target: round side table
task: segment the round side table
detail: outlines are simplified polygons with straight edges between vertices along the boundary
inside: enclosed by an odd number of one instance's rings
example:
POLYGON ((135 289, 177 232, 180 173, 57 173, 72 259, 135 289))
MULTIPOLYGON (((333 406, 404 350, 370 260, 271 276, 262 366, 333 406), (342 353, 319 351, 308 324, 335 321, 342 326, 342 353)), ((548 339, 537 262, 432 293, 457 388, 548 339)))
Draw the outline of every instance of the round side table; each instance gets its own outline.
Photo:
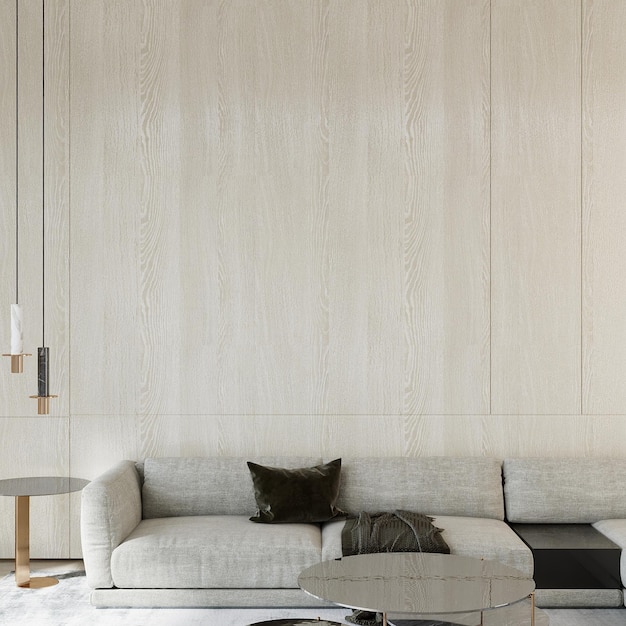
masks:
POLYGON ((65 477, 25 477, 0 480, 0 495, 15 497, 15 575, 17 587, 36 589, 51 586, 58 583, 58 579, 51 577, 30 577, 30 529, 29 512, 31 496, 57 495, 80 491, 89 481, 81 478, 65 477))

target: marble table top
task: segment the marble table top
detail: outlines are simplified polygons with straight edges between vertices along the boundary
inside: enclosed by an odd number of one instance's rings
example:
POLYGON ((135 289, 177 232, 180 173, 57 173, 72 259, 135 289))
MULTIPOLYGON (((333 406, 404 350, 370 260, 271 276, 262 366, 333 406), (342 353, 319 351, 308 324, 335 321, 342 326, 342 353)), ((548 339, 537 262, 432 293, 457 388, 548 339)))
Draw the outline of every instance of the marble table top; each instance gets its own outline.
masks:
POLYGON ((0 495, 7 496, 32 496, 55 495, 79 491, 90 482, 86 479, 63 476, 47 476, 45 477, 31 477, 13 478, 0 480, 0 495))
POLYGON ((352 556, 319 563, 303 571, 298 580, 299 586, 314 597, 350 608, 391 613, 434 614, 467 612, 498 608, 518 602, 528 597, 535 589, 535 582, 516 569, 494 561, 454 555, 423 553, 378 553, 352 556))

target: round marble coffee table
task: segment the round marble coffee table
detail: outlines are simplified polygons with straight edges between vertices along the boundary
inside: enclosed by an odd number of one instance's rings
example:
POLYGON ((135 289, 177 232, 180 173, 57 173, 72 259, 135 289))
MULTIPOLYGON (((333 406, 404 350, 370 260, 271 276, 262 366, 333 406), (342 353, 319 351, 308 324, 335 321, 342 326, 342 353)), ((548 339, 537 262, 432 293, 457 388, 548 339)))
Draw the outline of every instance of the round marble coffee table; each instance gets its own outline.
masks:
POLYGON ((535 620, 534 593, 536 583, 517 570, 498 562, 462 556, 424 553, 379 553, 351 556, 317 564, 303 571, 299 577, 298 584, 304 591, 317 598, 350 608, 383 613, 383 626, 387 625, 387 614, 431 615, 479 613, 483 624, 483 612, 511 605, 530 598, 527 623, 534 626, 535 620))

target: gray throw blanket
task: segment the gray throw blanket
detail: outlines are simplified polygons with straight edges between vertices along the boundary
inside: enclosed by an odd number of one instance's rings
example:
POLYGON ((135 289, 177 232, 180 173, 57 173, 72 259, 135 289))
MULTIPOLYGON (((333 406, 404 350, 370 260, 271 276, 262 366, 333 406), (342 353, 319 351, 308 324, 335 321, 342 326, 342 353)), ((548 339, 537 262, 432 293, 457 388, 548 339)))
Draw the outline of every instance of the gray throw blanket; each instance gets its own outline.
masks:
MULTIPOLYGON (((423 514, 409 511, 395 510, 397 511, 372 514, 363 511, 356 517, 347 519, 342 532, 342 556, 381 552, 429 552, 450 554, 450 549, 441 536, 442 529, 435 527, 432 518, 423 514)), ((354 609, 352 615, 346 616, 346 621, 362 626, 375 626, 382 623, 382 614, 354 609)))

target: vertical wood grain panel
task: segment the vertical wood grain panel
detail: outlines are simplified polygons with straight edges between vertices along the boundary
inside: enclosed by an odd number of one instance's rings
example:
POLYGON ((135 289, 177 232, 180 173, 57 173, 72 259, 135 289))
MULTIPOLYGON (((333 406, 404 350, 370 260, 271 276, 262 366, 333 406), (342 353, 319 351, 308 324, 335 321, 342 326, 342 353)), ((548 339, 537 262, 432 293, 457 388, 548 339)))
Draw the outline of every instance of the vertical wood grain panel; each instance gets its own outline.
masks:
POLYGON ((398 35, 402 21, 401 3, 387 3, 384 9, 377 3, 353 3, 333 2, 330 7, 328 44, 331 61, 328 74, 329 88, 329 250, 330 258, 328 286, 329 310, 328 406, 330 412, 348 414, 399 413, 401 397, 401 251, 402 162, 401 139, 402 110, 399 98, 401 87, 401 41, 398 35))
POLYGON ((626 230, 626 213, 624 209, 626 194, 626 41, 626 3, 619 0, 583 0, 583 283, 583 413, 626 413, 626 390, 622 379, 626 368, 626 260, 624 241, 626 230))
POLYGON ((492 413, 573 414, 580 412, 580 296, 580 122, 580 0, 494 0, 492 14, 492 413))
POLYGON ((312 109, 311 113, 312 169, 311 209, 310 213, 311 233, 311 294, 313 305, 313 331, 311 377, 311 398, 309 404, 312 413, 323 414, 328 411, 329 389, 328 378, 330 318, 329 306, 330 246, 330 206, 329 187, 330 165, 330 92, 328 76, 331 61, 328 41, 330 26, 330 0, 322 0, 312 4, 311 37, 311 91, 312 109))
POLYGON ((69 334, 70 299, 69 268, 69 158, 70 148, 69 57, 69 0, 57 0, 53 3, 46 4, 45 73, 45 178, 45 259, 45 345, 50 347, 50 393, 58 396, 51 404, 51 413, 58 415, 67 415, 69 411, 69 361, 70 357, 69 334))
POLYGON ((217 82, 219 119, 217 201, 218 205, 218 246, 219 326, 217 363, 218 373, 218 409, 220 413, 234 414, 254 411, 257 397, 255 366, 255 306, 256 274, 255 203, 255 110, 256 56, 255 3, 244 5, 222 2, 218 12, 218 73, 217 82))
POLYGON ((404 181, 403 121, 404 111, 402 98, 403 42, 399 35, 403 30, 404 16, 403 3, 396 1, 392 3, 370 2, 368 6, 367 55, 365 59, 367 72, 365 104, 368 116, 367 151, 367 233, 366 248, 368 256, 366 267, 368 349, 367 354, 367 394, 364 415, 379 414, 390 417, 388 427, 393 430, 393 416, 397 416, 402 410, 402 356, 403 352, 402 317, 402 254, 404 181))
POLYGON ((181 407, 177 392, 181 373, 180 326, 181 309, 186 305, 181 296, 180 248, 181 138, 180 98, 181 94, 180 29, 179 4, 145 0, 138 9, 140 15, 139 52, 137 71, 139 84, 139 125, 138 146, 140 191, 138 244, 136 261, 139 271, 139 315, 138 324, 141 351, 136 374, 139 387, 139 413, 154 415, 170 411, 172 406, 181 407))
POLYGON ((255 413, 309 413, 311 399, 313 330, 315 309, 311 287, 311 234, 310 210, 312 191, 312 146, 311 47, 312 13, 308 5, 296 0, 282 2, 262 1, 255 3, 256 69, 254 78, 255 100, 255 198, 250 207, 253 217, 247 228, 254 232, 256 257, 252 262, 255 269, 254 314, 254 383, 256 390, 255 413))
MULTIPOLYGON (((168 408, 170 414, 189 413, 205 414, 217 412, 219 291, 218 272, 218 201, 217 196, 219 125, 217 75, 218 27, 218 3, 201 0, 188 0, 179 4, 180 52, 170 74, 180 74, 180 153, 179 208, 175 211, 168 209, 180 222, 179 238, 172 242, 172 251, 179 259, 180 298, 176 326, 180 335, 178 361, 180 372, 178 379, 178 393, 172 393, 168 408)), ((172 351, 173 345, 165 344, 166 351, 172 351)), ((173 88, 173 81, 168 80, 167 89, 173 88)), ((173 364, 166 361, 163 367, 170 368, 173 364)), ((173 291, 166 297, 173 297, 173 291)))
POLYGON ((368 400, 368 294, 367 285, 369 253, 367 249, 368 232, 367 199, 368 110, 364 104, 367 100, 367 66, 364 61, 367 57, 368 4, 333 2, 330 9, 329 55, 332 61, 329 69, 330 97, 330 166, 329 189, 331 208, 330 225, 329 324, 329 338, 330 350, 328 368, 329 394, 329 408, 332 413, 367 413, 368 400))
MULTIPOLYGON (((15 224, 16 142, 15 118, 16 114, 16 82, 15 3, 3 1, 0 5, 0 83, 3 87, 0 91, 0 155, 0 178, 3 182, 0 186, 0 231, 2 235, 2 245, 0 245, 0 299, 1 305, 0 324, 0 353, 10 353, 10 304, 15 302, 15 224)), ((0 356, 0 416, 10 414, 17 375, 10 373, 10 358, 0 356)))
POLYGON ((141 157, 138 141, 140 133, 140 87, 138 74, 141 33, 137 2, 87 0, 71 4, 71 33, 70 104, 72 113, 70 190, 72 215, 70 234, 71 256, 71 355, 72 411, 77 414, 134 414, 139 408, 142 345, 139 323, 140 270, 138 266, 138 249, 142 195, 141 176, 141 157))
POLYGON ((463 2, 426 0, 406 2, 406 19, 404 65, 406 190, 404 213, 404 323, 405 345, 404 382, 404 413, 481 413, 489 410, 489 3, 481 0, 463 2))

